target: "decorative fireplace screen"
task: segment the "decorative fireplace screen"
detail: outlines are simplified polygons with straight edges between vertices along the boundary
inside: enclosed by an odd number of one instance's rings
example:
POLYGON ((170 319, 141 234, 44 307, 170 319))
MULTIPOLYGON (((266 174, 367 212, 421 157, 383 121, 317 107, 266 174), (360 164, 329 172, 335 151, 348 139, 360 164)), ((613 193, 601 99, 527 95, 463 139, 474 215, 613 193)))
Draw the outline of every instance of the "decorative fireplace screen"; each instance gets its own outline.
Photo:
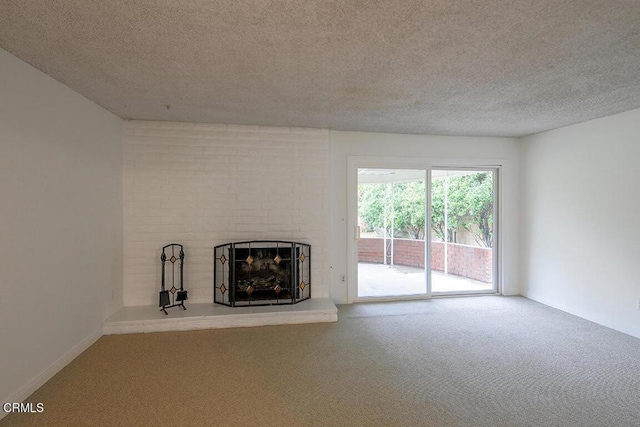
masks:
POLYGON ((247 306, 289 304, 295 304, 311 297, 311 248, 308 244, 284 241, 246 241, 248 242, 228 243, 214 247, 214 302, 230 306, 247 306))

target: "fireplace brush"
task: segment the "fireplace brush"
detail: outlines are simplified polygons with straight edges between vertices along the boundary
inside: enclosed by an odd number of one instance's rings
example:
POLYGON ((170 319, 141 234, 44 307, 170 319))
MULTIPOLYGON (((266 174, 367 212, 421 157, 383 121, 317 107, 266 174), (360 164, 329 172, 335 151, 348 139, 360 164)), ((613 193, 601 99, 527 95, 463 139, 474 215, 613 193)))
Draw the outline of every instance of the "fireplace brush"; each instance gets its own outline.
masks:
POLYGON ((184 257, 184 253, 182 249, 181 248, 179 256, 180 260, 180 290, 177 291, 176 297, 176 301, 181 302, 182 302, 188 299, 188 293, 183 287, 183 275, 184 257))

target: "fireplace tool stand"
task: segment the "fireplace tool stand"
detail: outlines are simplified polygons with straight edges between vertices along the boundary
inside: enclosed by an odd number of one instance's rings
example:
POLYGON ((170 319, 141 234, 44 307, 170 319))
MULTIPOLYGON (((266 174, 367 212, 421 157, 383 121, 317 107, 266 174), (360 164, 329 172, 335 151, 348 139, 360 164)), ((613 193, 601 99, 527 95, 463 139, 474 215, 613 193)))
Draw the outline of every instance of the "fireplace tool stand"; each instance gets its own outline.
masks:
POLYGON ((179 306, 186 310, 184 303, 188 298, 188 293, 183 286, 183 270, 185 257, 182 245, 173 243, 163 247, 161 258, 162 269, 161 290, 159 296, 159 306, 161 311, 168 315, 166 309, 179 306), (166 274, 169 270, 165 267, 167 261, 171 262, 170 270, 171 278, 171 288, 166 290, 166 274), (176 275, 179 283, 179 288, 176 288, 176 275), (176 274, 176 262, 179 261, 178 270, 176 274), (176 250, 178 253, 178 257, 176 257, 176 250), (169 252, 171 256, 167 258, 169 252))

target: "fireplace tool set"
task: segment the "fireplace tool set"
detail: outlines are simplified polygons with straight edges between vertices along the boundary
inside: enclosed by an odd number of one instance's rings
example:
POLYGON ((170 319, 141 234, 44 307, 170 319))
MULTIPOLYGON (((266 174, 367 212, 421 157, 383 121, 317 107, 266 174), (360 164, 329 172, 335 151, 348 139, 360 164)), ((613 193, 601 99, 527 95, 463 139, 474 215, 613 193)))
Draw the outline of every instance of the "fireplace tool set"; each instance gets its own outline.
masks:
POLYGON ((163 247, 161 256, 162 272, 161 290, 159 294, 159 308, 167 315, 166 308, 181 306, 185 311, 184 301, 188 299, 188 293, 183 286, 183 274, 184 260, 185 256, 182 245, 173 243, 163 247), (171 288, 167 290, 166 276, 169 271, 171 276, 171 288), (171 264, 170 269, 165 267, 168 260, 171 264), (176 264, 179 260, 178 271, 176 273, 176 264), (179 285, 179 288, 176 287, 177 281, 179 285), (169 258, 166 257, 170 254, 169 258))

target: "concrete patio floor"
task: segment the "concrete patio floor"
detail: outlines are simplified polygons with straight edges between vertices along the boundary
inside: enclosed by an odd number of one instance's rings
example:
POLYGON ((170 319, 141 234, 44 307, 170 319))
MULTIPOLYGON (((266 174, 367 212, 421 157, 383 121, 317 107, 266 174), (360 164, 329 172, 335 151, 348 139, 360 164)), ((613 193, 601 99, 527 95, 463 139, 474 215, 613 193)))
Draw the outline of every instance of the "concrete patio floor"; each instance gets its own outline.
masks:
MULTIPOLYGON (((366 263, 358 263, 358 297, 379 296, 398 296, 424 294, 426 286, 425 269, 403 266, 366 263)), ((443 292, 492 291, 492 284, 474 280, 464 277, 450 274, 446 275, 441 272, 432 271, 432 293, 443 292)))

